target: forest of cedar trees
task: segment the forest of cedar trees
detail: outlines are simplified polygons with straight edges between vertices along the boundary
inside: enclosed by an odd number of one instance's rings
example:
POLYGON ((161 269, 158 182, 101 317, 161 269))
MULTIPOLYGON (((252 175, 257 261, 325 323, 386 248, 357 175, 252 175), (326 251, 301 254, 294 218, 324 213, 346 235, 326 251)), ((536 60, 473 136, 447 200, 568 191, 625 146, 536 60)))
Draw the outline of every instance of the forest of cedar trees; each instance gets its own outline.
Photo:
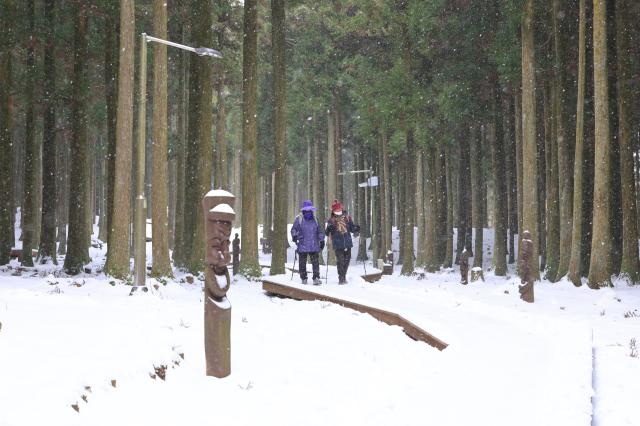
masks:
POLYGON ((0 265, 6 265, 21 245, 21 266, 62 261, 67 274, 79 274, 90 261, 90 246, 108 244, 103 272, 118 279, 129 279, 136 178, 138 121, 145 116, 147 218, 152 225, 152 276, 171 276, 174 267, 197 273, 204 265, 202 196, 211 188, 222 188, 236 194, 236 225, 242 229, 240 271, 246 276, 260 276, 259 237, 272 241, 271 274, 285 273, 287 231, 304 199, 312 199, 323 222, 332 199, 340 199, 370 240, 368 258, 382 259, 392 247, 392 230, 399 230, 402 274, 452 267, 464 247, 479 267, 488 242, 494 274, 507 276, 507 265, 516 262, 520 231, 530 231, 534 245, 531 267, 537 278, 555 282, 566 276, 577 286, 604 287, 617 275, 633 284, 640 282, 638 200, 640 165, 640 2, 629 0, 163 0, 0 0, 0 265), (224 58, 207 57, 157 43, 148 42, 147 112, 139 115, 140 33, 192 46, 218 49, 224 58), (371 173, 380 179, 377 188, 358 187, 371 173), (494 237, 483 242, 483 228, 494 237))

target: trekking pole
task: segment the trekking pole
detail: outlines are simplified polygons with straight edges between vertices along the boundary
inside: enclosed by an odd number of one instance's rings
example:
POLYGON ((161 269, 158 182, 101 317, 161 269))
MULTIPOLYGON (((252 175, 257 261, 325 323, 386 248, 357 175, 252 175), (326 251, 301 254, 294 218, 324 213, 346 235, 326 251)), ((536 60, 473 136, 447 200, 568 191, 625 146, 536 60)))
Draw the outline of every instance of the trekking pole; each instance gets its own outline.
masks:
POLYGON ((328 285, 328 276, 329 258, 328 260, 329 254, 329 249, 327 245, 326 267, 325 281, 325 285, 328 285))
POLYGON ((294 280, 293 279, 293 276, 295 271, 295 267, 297 259, 298 250, 296 246, 296 248, 294 252, 294 261, 292 267, 291 277, 290 281, 294 280))

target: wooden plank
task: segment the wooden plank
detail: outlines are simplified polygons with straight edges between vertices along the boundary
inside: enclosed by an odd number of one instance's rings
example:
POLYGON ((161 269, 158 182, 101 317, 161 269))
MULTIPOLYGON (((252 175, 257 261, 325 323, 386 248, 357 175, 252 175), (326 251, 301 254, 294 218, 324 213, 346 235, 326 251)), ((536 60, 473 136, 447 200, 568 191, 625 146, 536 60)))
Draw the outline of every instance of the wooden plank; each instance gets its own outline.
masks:
POLYGON ((263 290, 269 293, 298 300, 315 301, 323 301, 337 304, 344 307, 368 314, 379 320, 388 324, 400 326, 408 336, 416 340, 422 341, 440 350, 445 349, 448 345, 444 342, 408 320, 396 313, 365 305, 321 294, 306 290, 277 283, 267 280, 263 280, 263 290))

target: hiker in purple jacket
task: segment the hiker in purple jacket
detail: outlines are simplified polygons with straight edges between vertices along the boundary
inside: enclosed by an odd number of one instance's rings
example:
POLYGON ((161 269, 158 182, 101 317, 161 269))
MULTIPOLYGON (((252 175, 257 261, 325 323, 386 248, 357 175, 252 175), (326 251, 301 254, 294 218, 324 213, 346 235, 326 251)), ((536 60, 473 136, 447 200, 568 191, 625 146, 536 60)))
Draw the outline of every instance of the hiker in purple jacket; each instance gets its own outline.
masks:
POLYGON ((299 255, 299 271, 302 284, 307 284, 307 270, 306 272, 307 256, 311 260, 313 272, 313 285, 320 285, 319 252, 324 249, 324 234, 313 213, 316 209, 312 204, 312 200, 304 200, 301 210, 301 214, 297 216, 292 227, 291 232, 292 240, 297 246, 297 251, 299 255))

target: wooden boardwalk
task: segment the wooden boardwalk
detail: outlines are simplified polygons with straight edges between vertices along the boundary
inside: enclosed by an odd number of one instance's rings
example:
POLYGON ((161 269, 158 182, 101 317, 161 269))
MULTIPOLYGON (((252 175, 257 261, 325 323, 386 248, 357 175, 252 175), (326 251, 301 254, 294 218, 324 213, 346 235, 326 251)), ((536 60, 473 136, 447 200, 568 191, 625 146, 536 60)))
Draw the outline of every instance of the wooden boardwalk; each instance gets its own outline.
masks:
MULTIPOLYGON (((397 313, 326 295, 288 285, 275 282, 268 279, 263 279, 263 289, 268 293, 297 300, 316 301, 323 301, 337 304, 341 306, 355 310, 359 312, 366 313, 387 324, 400 326, 408 336, 416 340, 422 341, 440 350, 445 349, 448 345, 415 324, 409 321, 397 313)), ((367 278, 363 277, 366 280, 370 282, 367 278)))

